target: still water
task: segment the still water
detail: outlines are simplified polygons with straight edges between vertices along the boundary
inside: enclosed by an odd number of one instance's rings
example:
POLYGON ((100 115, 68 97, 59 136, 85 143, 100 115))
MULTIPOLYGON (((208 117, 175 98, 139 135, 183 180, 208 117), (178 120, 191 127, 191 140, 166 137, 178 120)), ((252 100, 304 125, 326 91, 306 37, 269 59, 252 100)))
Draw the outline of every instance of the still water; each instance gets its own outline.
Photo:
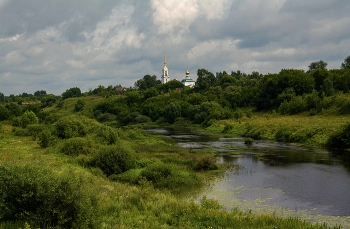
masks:
POLYGON ((228 210, 237 207, 241 209, 249 209, 254 212, 276 214, 282 216, 297 216, 317 222, 325 221, 331 225, 342 224, 344 228, 350 228, 350 159, 340 154, 332 153, 324 149, 303 147, 291 144, 284 144, 271 141, 256 141, 249 145, 244 145, 244 138, 216 138, 212 136, 195 134, 187 130, 159 129, 147 129, 149 133, 166 135, 176 140, 181 146, 190 150, 198 150, 202 149, 215 152, 217 156, 218 163, 228 163, 236 165, 238 169, 227 171, 224 177, 216 180, 201 195, 216 199, 228 210))

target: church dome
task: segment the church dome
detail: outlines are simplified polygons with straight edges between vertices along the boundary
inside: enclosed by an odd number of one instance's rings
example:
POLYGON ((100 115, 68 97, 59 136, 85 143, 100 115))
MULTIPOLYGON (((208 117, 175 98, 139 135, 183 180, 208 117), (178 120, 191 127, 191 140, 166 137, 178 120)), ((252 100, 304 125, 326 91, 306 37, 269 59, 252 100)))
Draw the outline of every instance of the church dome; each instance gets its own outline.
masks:
POLYGON ((186 75, 189 75, 191 73, 187 70, 189 69, 186 70, 186 75))
POLYGON ((164 65, 163 70, 164 71, 168 71, 168 69, 166 65, 164 65))

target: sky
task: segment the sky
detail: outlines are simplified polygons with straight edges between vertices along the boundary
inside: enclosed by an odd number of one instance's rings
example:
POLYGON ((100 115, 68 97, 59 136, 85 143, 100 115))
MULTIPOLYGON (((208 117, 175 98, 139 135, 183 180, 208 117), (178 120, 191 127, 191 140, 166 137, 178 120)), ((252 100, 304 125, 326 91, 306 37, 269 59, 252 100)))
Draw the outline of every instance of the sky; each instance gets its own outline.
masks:
POLYGON ((339 69, 345 58, 350 55, 350 0, 157 0, 0 0, 0 91, 6 95, 28 93, 33 94, 38 90, 44 90, 48 93, 58 95, 73 87, 79 87, 83 93, 99 86, 120 85, 133 88, 135 82, 147 74, 156 75, 159 80, 162 74, 164 49, 166 53, 170 79, 184 79, 187 66, 194 80, 198 69, 204 68, 213 73, 225 71, 229 73, 238 70, 247 73, 254 71, 264 74, 277 73, 283 68, 306 69, 311 62, 322 60, 328 63, 328 69, 339 69))

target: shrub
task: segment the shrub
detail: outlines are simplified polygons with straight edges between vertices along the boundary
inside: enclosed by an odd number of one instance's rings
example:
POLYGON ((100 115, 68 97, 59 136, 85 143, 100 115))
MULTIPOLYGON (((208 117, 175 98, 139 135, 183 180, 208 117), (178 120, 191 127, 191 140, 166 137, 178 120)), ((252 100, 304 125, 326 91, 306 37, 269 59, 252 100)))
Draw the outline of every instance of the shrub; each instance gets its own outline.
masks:
POLYGON ((35 113, 32 111, 26 111, 20 118, 20 126, 24 128, 25 128, 30 124, 35 124, 39 123, 39 121, 38 117, 36 117, 35 113))
POLYGON ((13 131, 15 136, 31 136, 31 134, 29 130, 27 129, 17 128, 13 128, 12 131, 13 131))
POLYGON ((5 120, 7 120, 10 116, 11 115, 7 108, 3 106, 0 105, 0 121, 5 120))
POLYGON ((55 144, 57 139, 56 140, 56 136, 51 133, 53 132, 49 129, 44 129, 38 136, 38 143, 41 148, 46 148, 55 144))
POLYGON ((192 172, 186 171, 179 167, 173 166, 169 166, 169 164, 159 163, 154 163, 148 166, 141 172, 141 176, 145 178, 149 181, 151 181, 155 188, 167 189, 176 192, 180 192, 183 190, 190 189, 199 186, 200 182, 197 176, 192 172))
POLYGON ((99 168, 108 176, 115 174, 117 175, 135 167, 136 165, 136 155, 131 151, 127 149, 120 146, 109 146, 101 149, 100 150, 94 157, 91 161, 90 165, 94 167, 98 167, 99 168))
POLYGON ((29 222, 37 227, 46 228, 52 227, 59 228, 97 228, 97 199, 86 186, 87 182, 83 176, 71 171, 59 174, 55 173, 49 168, 45 166, 37 164, 32 164, 4 163, 0 165, 0 220, 6 222, 13 221, 29 222))
POLYGON ((85 125, 74 116, 66 116, 68 117, 63 117, 58 120, 55 125, 56 133, 58 137, 62 139, 66 139, 74 137, 82 137, 86 135, 86 129, 85 125))
POLYGON ((212 170, 216 170, 218 168, 216 164, 215 165, 216 159, 217 158, 211 156, 207 156, 200 158, 196 163, 193 169, 197 171, 212 170))
POLYGON ((340 108, 339 113, 343 115, 344 114, 350 114, 350 101, 348 102, 347 102, 340 108))
POLYGON ((229 124, 225 124, 225 126, 223 130, 222 129, 222 133, 226 133, 230 132, 233 128, 233 125, 229 124))
POLYGON ((67 155, 77 155, 81 154, 86 155, 91 154, 94 150, 94 146, 92 142, 86 139, 78 137, 74 138, 71 138, 66 140, 61 148, 61 152, 67 155))
POLYGON ((74 110, 75 111, 77 112, 83 110, 83 109, 85 105, 85 101, 81 99, 78 99, 78 100, 75 105, 74 110))
POLYGON ((103 125, 101 125, 97 131, 97 137, 101 139, 101 140, 109 145, 115 144, 116 143, 118 138, 118 134, 117 134, 116 130, 111 127, 103 125))
POLYGON ((48 128, 45 125, 35 124, 31 125, 30 124, 27 128, 30 133, 30 134, 33 138, 33 140, 37 140, 36 139, 42 131, 46 128, 48 128))
POLYGON ((329 138, 327 142, 327 146, 335 148, 350 148, 350 121, 343 126, 341 130, 335 133, 331 136, 329 138))
POLYGON ((287 127, 281 127, 275 134, 275 138, 277 141, 284 142, 289 142, 291 141, 291 137, 292 133, 291 129, 287 127))
POLYGON ((290 114, 295 114, 304 111, 307 106, 306 102, 305 102, 301 96, 295 96, 290 100, 288 105, 290 114))

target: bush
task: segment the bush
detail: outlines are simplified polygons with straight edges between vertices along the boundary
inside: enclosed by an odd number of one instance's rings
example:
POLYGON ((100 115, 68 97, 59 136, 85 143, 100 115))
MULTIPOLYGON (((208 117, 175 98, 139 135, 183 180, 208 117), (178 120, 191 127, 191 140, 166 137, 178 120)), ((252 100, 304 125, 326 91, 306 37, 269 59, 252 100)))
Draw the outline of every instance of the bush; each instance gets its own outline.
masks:
POLYGON ((111 127, 103 125, 97 130, 97 137, 101 139, 101 140, 109 145, 115 144, 116 143, 118 138, 118 134, 117 134, 116 130, 111 127))
POLYGON ((49 129, 44 129, 38 136, 38 144, 39 144, 41 148, 46 148, 50 146, 53 146, 56 142, 56 136, 51 133, 53 132, 49 129))
POLYGON ((13 131, 15 136, 31 136, 31 134, 29 130, 27 129, 17 128, 13 128, 12 131, 13 131))
POLYGON ((301 96, 295 96, 290 100, 288 106, 289 104, 289 112, 290 114, 294 114, 299 113, 305 110, 307 106, 306 102, 305 102, 301 96))
POLYGON ((63 117, 58 120, 55 125, 56 132, 57 136, 58 137, 62 139, 66 139, 74 137, 82 137, 86 135, 86 129, 85 125, 74 116, 66 116, 68 117, 63 117))
POLYGON ((348 102, 347 102, 340 108, 339 113, 343 115, 346 114, 350 114, 350 101, 348 102))
POLYGON ((85 101, 81 99, 78 99, 78 100, 75 105, 74 110, 75 111, 77 112, 83 110, 83 109, 85 105, 85 101))
POLYGON ((87 182, 84 177, 71 171, 60 174, 55 173, 47 167, 37 164, 32 164, 4 163, 0 165, 0 217, 1 221, 15 221, 28 222, 35 227, 48 228, 54 227, 57 228, 97 228, 97 199, 86 186, 87 182))
POLYGON ((222 129, 222 133, 228 133, 233 129, 233 125, 229 124, 225 124, 225 126, 223 130, 222 129))
POLYGON ((335 133, 331 136, 329 138, 327 142, 327 146, 329 147, 336 148, 340 148, 344 149, 346 148, 350 148, 350 121, 343 126, 341 130, 335 133))
POLYGON ((136 165, 136 155, 131 151, 122 147, 118 146, 108 146, 110 147, 105 147, 100 150, 94 157, 91 161, 90 165, 94 167, 98 167, 99 168, 103 171, 105 175, 109 176, 113 174, 119 174, 124 172, 135 167, 136 165))
POLYGON ((207 156, 200 158, 196 163, 193 170, 200 171, 210 170, 214 170, 218 169, 217 165, 215 164, 216 160, 216 158, 211 156, 207 156))
POLYGON ((37 140, 36 139, 43 130, 45 130, 45 128, 47 128, 45 125, 35 124, 31 125, 30 124, 27 128, 27 129, 30 133, 30 134, 33 138, 33 140, 37 140))
POLYGON ((78 137, 74 138, 71 138, 66 140, 61 148, 61 152, 67 155, 79 155, 81 154, 86 155, 91 154, 94 150, 94 146, 92 142, 86 139, 78 137))
POLYGON ((275 137, 276 141, 285 142, 290 142, 291 140, 292 130, 290 128, 286 127, 282 127, 275 133, 275 137))
POLYGON ((180 192, 187 189, 191 189, 199 186, 200 182, 197 176, 192 172, 185 171, 183 168, 179 168, 175 166, 169 166, 169 164, 159 163, 154 163, 146 167, 141 173, 141 177, 145 178, 149 181, 151 181, 155 188, 167 189, 176 192, 180 192))
POLYGON ((11 115, 7 108, 3 106, 0 105, 0 121, 5 120, 6 120, 11 117, 9 116, 11 115))
POLYGON ((38 116, 37 118, 35 114, 33 111, 26 111, 20 118, 20 126, 24 128, 25 128, 30 124, 38 124, 39 122, 38 116))

